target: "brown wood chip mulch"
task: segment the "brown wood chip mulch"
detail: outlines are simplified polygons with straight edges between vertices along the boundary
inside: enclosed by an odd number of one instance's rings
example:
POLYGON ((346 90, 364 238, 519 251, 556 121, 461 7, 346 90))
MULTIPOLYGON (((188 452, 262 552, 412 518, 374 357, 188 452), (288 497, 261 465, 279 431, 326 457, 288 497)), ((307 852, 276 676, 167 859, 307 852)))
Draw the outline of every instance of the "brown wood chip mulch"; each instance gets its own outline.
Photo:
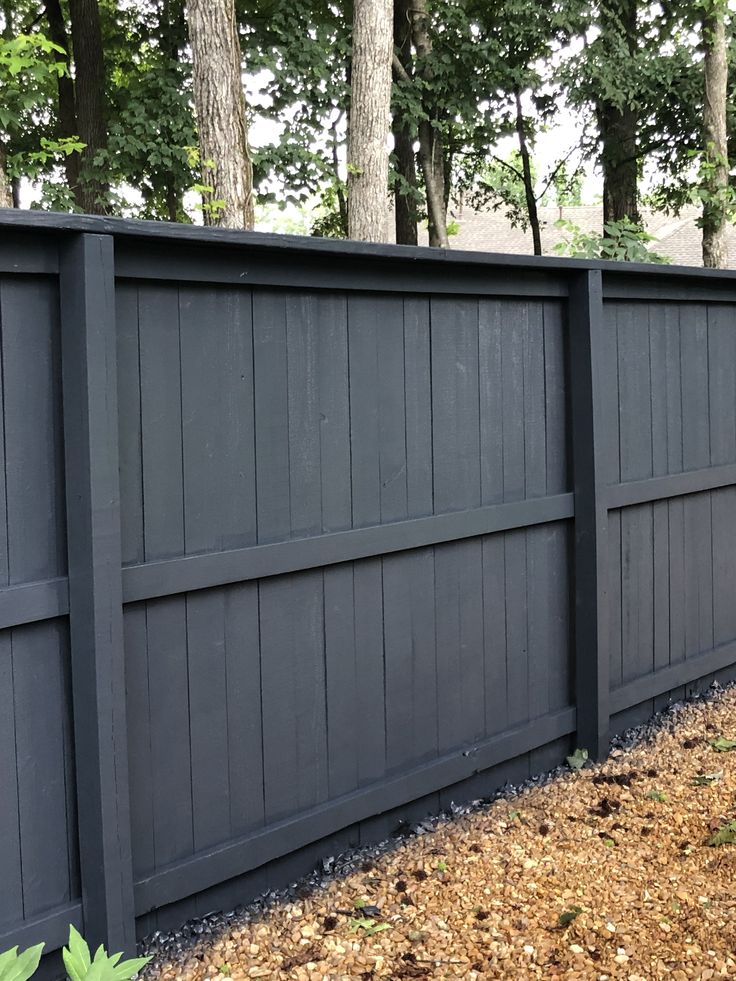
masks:
POLYGON ((335 879, 305 898, 275 904, 260 917, 232 923, 228 931, 187 951, 178 963, 157 964, 155 976, 164 979, 296 979, 300 981, 440 979, 534 978, 555 979, 702 979, 736 977, 736 844, 708 845, 716 831, 736 819, 736 750, 714 748, 719 739, 736 740, 736 689, 729 689, 714 699, 690 704, 678 712, 676 726, 627 751, 617 750, 603 765, 584 768, 440 824, 434 832, 414 837, 378 857, 372 867, 335 879))

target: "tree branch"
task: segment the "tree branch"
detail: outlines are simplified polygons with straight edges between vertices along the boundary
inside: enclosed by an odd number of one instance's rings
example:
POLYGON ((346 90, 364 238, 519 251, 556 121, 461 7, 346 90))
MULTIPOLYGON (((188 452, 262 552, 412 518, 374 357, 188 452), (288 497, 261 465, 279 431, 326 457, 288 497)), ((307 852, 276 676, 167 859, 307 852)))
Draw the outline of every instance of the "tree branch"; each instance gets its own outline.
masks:
POLYGON ((392 66, 395 73, 399 80, 408 84, 413 84, 413 79, 408 73, 395 52, 394 52, 392 60, 392 66))

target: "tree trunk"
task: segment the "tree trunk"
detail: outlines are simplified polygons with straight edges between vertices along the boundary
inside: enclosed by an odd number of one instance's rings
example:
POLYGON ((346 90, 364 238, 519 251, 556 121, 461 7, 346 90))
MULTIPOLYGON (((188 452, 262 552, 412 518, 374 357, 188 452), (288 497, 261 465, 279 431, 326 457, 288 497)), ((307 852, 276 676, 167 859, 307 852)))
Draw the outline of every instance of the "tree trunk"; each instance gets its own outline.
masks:
POLYGON ((94 173, 94 157, 107 146, 107 134, 104 97, 105 89, 105 75, 100 14, 97 0, 69 0, 73 54, 75 71, 74 90, 78 135, 85 148, 81 154, 80 180, 75 196, 78 205, 84 212, 94 214, 105 214, 107 209, 105 198, 109 185, 94 173))
POLYGON ((522 163, 522 170, 528 216, 533 238, 534 255, 542 255, 541 233, 537 207, 537 202, 533 180, 530 155, 526 135, 526 127, 524 118, 520 91, 516 88, 515 92, 516 112, 516 128, 522 163))
MULTIPOLYGON (((635 110, 629 107, 619 108, 613 103, 601 101, 596 109, 602 146, 601 159, 603 174, 603 200, 604 222, 619 221, 626 218, 638 223, 638 167, 637 144, 638 120, 635 110)), ((632 55, 636 49, 637 9, 638 0, 605 0, 601 4, 601 31, 603 36, 622 37, 629 51, 632 55)))
MULTIPOLYGON (((417 210, 415 197, 410 193, 417 190, 416 163, 411 128, 403 122, 399 113, 395 111, 393 115, 392 132, 393 131, 395 167, 400 179, 394 194, 395 224, 396 244, 417 245, 417 210)), ((411 43, 411 23, 410 16, 411 0, 394 0, 394 43, 399 61, 408 75, 411 71, 412 62, 411 43)))
POLYGON ((189 0, 187 14, 193 65, 193 90, 199 137, 203 183, 212 189, 204 194, 204 223, 222 227, 252 229, 254 221, 253 182, 252 167, 247 138, 246 106, 242 80, 240 43, 237 29, 234 0, 189 0))
POLYGON ((388 184, 388 137, 390 125, 391 69, 393 46, 393 29, 392 0, 354 0, 350 120, 349 127, 348 210, 349 238, 363 241, 382 242, 386 240, 389 213, 388 184))
POLYGON ((729 178, 727 139, 727 86, 728 80, 727 45, 725 23, 726 3, 722 0, 711 0, 701 26, 704 51, 705 96, 704 115, 704 144, 705 176, 704 187, 707 196, 703 208, 703 265, 712 268, 724 268, 728 265, 727 230, 727 197, 729 178))
POLYGON ((12 185, 7 175, 6 160, 6 150, 0 142, 0 208, 12 208, 13 204, 12 185))
MULTIPOLYGON (((70 70, 69 41, 64 17, 61 9, 60 0, 46 0, 45 9, 50 39, 64 50, 64 61, 69 74, 57 77, 58 103, 58 134, 60 138, 77 137, 77 124, 74 89, 74 83, 70 70)), ((79 193, 80 163, 79 154, 75 152, 64 156, 64 168, 67 185, 76 198, 79 193)))
MULTIPOLYGON (((441 135, 428 118, 422 121, 419 126, 419 159, 426 190, 430 246, 449 248, 449 240, 447 232, 447 196, 445 184, 445 157, 441 135)), ((431 80, 431 70, 427 62, 432 50, 432 42, 429 30, 429 17, 426 0, 414 0, 411 5, 412 37, 417 56, 416 75, 426 80, 431 80)), ((429 117, 432 107, 425 107, 429 117)))

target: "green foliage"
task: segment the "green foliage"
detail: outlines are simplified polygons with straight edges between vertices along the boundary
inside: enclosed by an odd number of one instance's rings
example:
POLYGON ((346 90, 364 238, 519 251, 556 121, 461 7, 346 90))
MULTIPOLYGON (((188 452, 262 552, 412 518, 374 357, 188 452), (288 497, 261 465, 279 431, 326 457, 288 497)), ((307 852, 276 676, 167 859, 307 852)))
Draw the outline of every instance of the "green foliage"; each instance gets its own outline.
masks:
POLYGON ((0 954, 0 981, 28 981, 35 972, 39 964, 44 945, 42 943, 25 950, 22 954, 18 954, 18 946, 0 954))
POLYGON ((725 844, 736 843, 736 821, 732 821, 725 824, 714 833, 708 840, 708 845, 712 847, 717 847, 725 844))
POLYGON ((362 931, 365 936, 372 936, 378 933, 391 929, 391 924, 379 922, 369 918, 351 918, 347 921, 351 932, 362 931))
POLYGON ((559 915, 558 921, 558 925, 560 928, 564 928, 574 921, 583 911, 581 907, 574 905, 572 907, 559 915))
MULTIPOLYGON (((495 210, 504 209, 507 218, 514 227, 528 228, 529 224, 522 167, 521 154, 515 149, 505 160, 494 156, 478 176, 478 188, 473 197, 473 202, 476 207, 490 206, 495 210)), ((532 168, 532 178, 536 180, 535 168, 532 168)))
POLYGON ((573 207, 582 205, 582 172, 580 166, 570 173, 564 160, 558 167, 552 178, 555 196, 555 204, 559 207, 573 207))
POLYGON ((70 981, 129 981, 136 976, 149 961, 150 957, 138 958, 122 961, 120 953, 108 956, 103 946, 99 946, 93 959, 88 945, 74 927, 70 926, 69 944, 62 951, 63 961, 70 981))
POLYGON ((662 803, 666 802, 668 798, 666 793, 656 789, 652 789, 646 794, 646 798, 657 802, 662 803))
POLYGON ((726 752, 736 750, 736 739, 730 739, 722 736, 711 742, 712 748, 719 752, 726 752))
POLYGON ((59 139, 53 131, 53 105, 57 80, 67 73, 63 50, 40 33, 0 37, 0 89, 2 96, 0 103, 0 143, 7 161, 7 176, 11 178, 25 176, 34 180, 51 166, 55 166, 67 154, 84 147, 75 138, 59 139))
MULTIPOLYGON (((158 5, 126 5, 107 0, 103 10, 103 30, 108 79, 109 118, 107 148, 96 156, 94 166, 97 174, 113 184, 133 186, 142 196, 142 205, 123 196, 117 208, 134 217, 187 221, 182 199, 185 191, 192 188, 199 176, 199 162, 189 151, 198 142, 191 104, 191 65, 178 55, 178 46, 184 42, 183 27, 180 36, 165 15, 166 5, 159 11, 158 5)), ((175 17, 176 3, 172 1, 168 17, 175 17)))
POLYGON ((723 771, 713 772, 714 773, 696 775, 691 781, 693 786, 708 786, 718 782, 723 776, 723 771))
POLYGON ((670 262, 667 258, 647 248, 647 243, 655 240, 644 229, 627 219, 617 222, 611 222, 604 224, 602 233, 596 232, 584 232, 572 222, 562 219, 556 222, 554 226, 566 232, 566 237, 553 248, 557 255, 577 258, 596 259, 664 264, 670 262))
POLYGON ((588 761, 589 754, 586 748, 577 748, 572 755, 566 757, 567 764, 571 769, 576 770, 582 769, 588 761))

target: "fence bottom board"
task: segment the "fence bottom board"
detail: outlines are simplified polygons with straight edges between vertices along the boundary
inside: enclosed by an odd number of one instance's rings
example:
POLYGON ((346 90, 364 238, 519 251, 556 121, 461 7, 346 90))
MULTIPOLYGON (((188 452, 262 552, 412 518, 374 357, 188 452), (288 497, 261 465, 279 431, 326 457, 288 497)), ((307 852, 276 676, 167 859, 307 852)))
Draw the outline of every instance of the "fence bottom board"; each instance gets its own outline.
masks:
POLYGON ((646 675, 613 690, 610 697, 611 715, 616 714, 645 701, 728 667, 736 662, 736 640, 721 645, 708 652, 695 656, 651 674, 646 675))
POLYGON ((47 951, 58 949, 67 943, 69 934, 69 926, 74 925, 76 929, 82 931, 82 913, 81 902, 77 901, 53 909, 33 919, 11 928, 2 928, 0 935, 0 952, 17 945, 22 949, 43 942, 47 951))
POLYGON ((242 839, 228 842, 156 872, 135 884, 136 913, 140 915, 159 907, 200 892, 228 879, 253 869, 353 824, 443 789, 497 764, 533 750, 574 731, 576 714, 573 707, 531 721, 523 726, 457 751, 386 780, 365 787, 242 839))
POLYGON ((536 749, 494 765, 439 792, 432 793, 355 824, 271 862, 266 866, 246 873, 194 896, 138 917, 138 935, 142 938, 158 930, 178 930, 187 919, 230 910, 247 903, 268 891, 283 889, 314 872, 322 859, 361 847, 369 847, 390 839, 401 840, 403 829, 448 809, 451 803, 459 804, 492 796, 507 784, 518 785, 535 774, 545 772, 561 764, 572 749, 574 740, 572 734, 554 740, 536 749))
POLYGON ((706 691, 714 681, 724 685, 736 681, 736 663, 732 663, 724 667, 704 674, 686 683, 657 695, 648 697, 641 701, 618 711, 611 718, 611 733, 616 734, 643 724, 657 713, 666 709, 669 705, 706 691))

